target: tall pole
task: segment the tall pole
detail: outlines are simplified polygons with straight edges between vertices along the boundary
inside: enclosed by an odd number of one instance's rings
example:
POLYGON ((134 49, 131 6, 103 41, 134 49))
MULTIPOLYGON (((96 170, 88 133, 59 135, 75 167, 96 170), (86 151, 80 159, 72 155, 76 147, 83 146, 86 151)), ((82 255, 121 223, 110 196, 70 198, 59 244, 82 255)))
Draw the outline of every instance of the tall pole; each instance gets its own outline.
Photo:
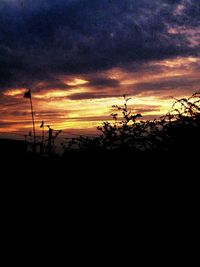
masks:
POLYGON ((42 121, 42 123, 40 127, 41 129, 42 127, 42 138, 41 151, 42 156, 44 153, 44 146, 45 148, 44 143, 44 121, 42 121))
POLYGON ((33 110, 32 97, 30 93, 30 100, 31 110, 32 118, 33 128, 34 142, 34 153, 35 151, 36 146, 35 148, 36 143, 36 139, 35 128, 34 113, 33 110))
POLYGON ((42 135, 43 147, 44 145, 44 125, 43 123, 42 135))
POLYGON ((52 150, 52 130, 49 125, 49 130, 48 143, 48 155, 51 156, 52 150))

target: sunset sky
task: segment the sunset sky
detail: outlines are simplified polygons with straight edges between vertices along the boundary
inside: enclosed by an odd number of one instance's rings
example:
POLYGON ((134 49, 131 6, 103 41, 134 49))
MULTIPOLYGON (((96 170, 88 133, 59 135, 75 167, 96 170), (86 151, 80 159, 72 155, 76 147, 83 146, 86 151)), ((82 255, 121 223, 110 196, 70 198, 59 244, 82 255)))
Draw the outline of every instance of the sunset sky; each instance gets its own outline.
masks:
POLYGON ((195 92, 200 90, 200 0, 195 0, 0 0, 0 132, 22 131, 27 132, 31 129, 30 102, 22 94, 31 88, 33 100, 37 131, 42 120, 56 129, 64 129, 71 131, 89 133, 104 121, 109 120, 113 104, 123 104, 123 95, 125 94, 131 97, 130 104, 133 113, 142 113, 145 119, 152 119, 160 116, 168 111, 173 101, 172 97, 179 97, 188 96, 195 92))

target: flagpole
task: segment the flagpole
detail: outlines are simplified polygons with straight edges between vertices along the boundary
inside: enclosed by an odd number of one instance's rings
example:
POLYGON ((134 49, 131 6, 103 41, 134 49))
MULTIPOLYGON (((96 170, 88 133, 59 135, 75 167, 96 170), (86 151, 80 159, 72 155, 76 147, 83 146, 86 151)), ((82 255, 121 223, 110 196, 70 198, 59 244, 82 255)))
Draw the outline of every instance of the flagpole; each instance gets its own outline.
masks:
POLYGON ((44 123, 43 125, 43 131, 42 129, 43 133, 43 137, 42 135, 43 142, 43 146, 44 144, 44 123))
POLYGON ((34 114, 33 110, 32 97, 30 93, 30 100, 31 110, 32 118, 33 128, 34 142, 34 153, 35 151, 36 140, 35 127, 34 114))
POLYGON ((42 155, 44 152, 44 122, 43 120, 40 126, 41 129, 42 127, 42 155))

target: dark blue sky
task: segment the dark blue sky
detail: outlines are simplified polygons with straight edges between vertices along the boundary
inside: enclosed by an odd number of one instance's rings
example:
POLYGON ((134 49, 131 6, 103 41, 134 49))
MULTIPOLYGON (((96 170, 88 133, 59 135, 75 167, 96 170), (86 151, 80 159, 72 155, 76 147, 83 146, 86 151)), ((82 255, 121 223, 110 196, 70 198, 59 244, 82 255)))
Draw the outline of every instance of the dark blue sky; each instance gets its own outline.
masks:
POLYGON ((199 46, 192 47, 187 35, 183 31, 175 35, 169 32, 169 28, 183 27, 193 29, 200 27, 200 2, 196 0, 125 0, 30 0, 5 0, 0 2, 0 84, 3 89, 12 86, 31 86, 32 82, 36 82, 40 80, 54 80, 57 75, 71 73, 90 73, 119 66, 123 68, 133 69, 150 61, 180 56, 199 55, 199 46), (182 3, 186 6, 183 11, 176 13, 177 5, 182 3))

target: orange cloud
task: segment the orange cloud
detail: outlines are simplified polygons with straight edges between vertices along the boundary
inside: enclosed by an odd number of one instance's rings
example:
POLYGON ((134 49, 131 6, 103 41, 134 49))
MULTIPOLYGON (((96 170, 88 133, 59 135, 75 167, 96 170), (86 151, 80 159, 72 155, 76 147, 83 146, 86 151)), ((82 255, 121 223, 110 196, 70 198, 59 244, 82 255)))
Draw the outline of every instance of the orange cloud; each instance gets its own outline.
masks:
MULTIPOLYGON (((143 113, 144 119, 158 117, 166 113, 171 107, 174 100, 169 96, 180 97, 188 96, 198 89, 198 85, 200 60, 195 57, 179 57, 174 59, 162 60, 150 63, 145 69, 141 68, 137 71, 125 70, 118 68, 114 68, 103 73, 91 75, 83 75, 83 77, 64 77, 60 78, 60 82, 68 85, 68 87, 49 89, 46 83, 36 85, 36 89, 32 91, 33 104, 34 108, 37 131, 41 131, 39 127, 42 120, 47 124, 56 129, 64 129, 81 131, 82 128, 87 132, 96 127, 106 120, 112 120, 109 115, 112 111, 111 107, 115 104, 119 105, 123 104, 123 100, 122 96, 126 94, 131 97, 129 104, 134 113, 143 113), (109 86, 108 79, 117 80, 116 86, 109 86), (104 86, 99 86, 96 81, 103 82, 104 86), (71 97, 76 95, 76 98, 71 97)), ((0 104, 1 109, 0 120, 1 131, 22 131, 26 132, 30 130, 32 126, 31 122, 30 105, 29 101, 23 97, 23 93, 28 89, 22 88, 12 88, 4 92, 5 101, 0 104)))
POLYGON ((19 88, 15 89, 11 89, 4 92, 4 95, 7 96, 18 96, 23 94, 26 90, 27 89, 22 88, 19 88))
POLYGON ((70 80, 65 82, 67 85, 72 86, 82 85, 88 83, 88 81, 83 79, 78 78, 74 78, 76 79, 70 80))

